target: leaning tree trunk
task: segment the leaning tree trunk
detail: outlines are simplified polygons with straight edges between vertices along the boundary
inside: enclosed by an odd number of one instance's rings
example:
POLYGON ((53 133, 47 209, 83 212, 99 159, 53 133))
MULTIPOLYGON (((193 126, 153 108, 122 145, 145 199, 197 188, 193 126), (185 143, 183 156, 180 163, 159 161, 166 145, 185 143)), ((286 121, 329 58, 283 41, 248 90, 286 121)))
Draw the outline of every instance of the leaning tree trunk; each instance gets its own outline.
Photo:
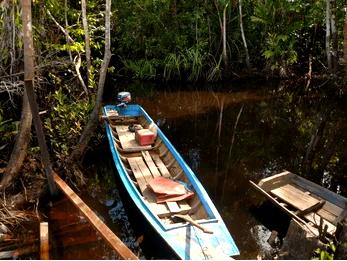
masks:
POLYGON ((328 120, 328 112, 325 112, 321 115, 320 115, 314 132, 312 136, 304 158, 303 161, 302 166, 302 170, 305 175, 308 175, 309 173, 312 169, 312 165, 317 149, 318 143, 322 140, 324 131, 326 127, 326 124, 328 120))
POLYGON ((31 110, 34 124, 39 145, 40 149, 41 157, 41 161, 44 167, 47 179, 48 185, 51 195, 55 195, 57 191, 55 184, 53 179, 52 172, 53 171, 47 146, 39 113, 39 109, 37 103, 33 85, 34 67, 34 49, 32 27, 32 19, 31 4, 31 0, 22 0, 22 11, 23 33, 24 59, 24 84, 27 96, 31 110))
POLYGON ((343 58, 342 62, 343 64, 347 64, 347 13, 345 14, 344 25, 343 34, 344 38, 343 45, 343 58))
POLYGON ((110 28, 111 3, 111 0, 106 0, 105 21, 105 49, 104 58, 101 66, 98 87, 97 95, 94 108, 90 116, 87 124, 83 131, 78 144, 75 148, 69 159, 69 162, 74 163, 81 160, 87 148, 88 144, 96 129, 98 123, 99 117, 99 113, 101 108, 102 102, 102 98, 104 90, 104 86, 108 67, 111 56, 110 28))
POLYGON ((326 37, 325 41, 326 49, 327 60, 328 70, 330 74, 332 71, 332 65, 331 48, 330 44, 331 38, 331 26, 330 28, 331 22, 331 13, 330 0, 326 0, 326 37))
POLYGON ((336 22, 336 0, 330 0, 331 16, 331 23, 330 27, 331 29, 331 39, 332 57, 332 72, 335 73, 337 68, 338 56, 338 43, 337 39, 336 22))
POLYGON ((249 55, 247 44, 246 40, 243 26, 242 11, 242 0, 239 0, 239 11, 240 25, 240 29, 242 38, 245 51, 246 58, 246 62, 247 68, 249 71, 251 68, 250 60, 249 55))
MULTIPOLYGON (((68 22, 67 12, 68 8, 68 1, 66 0, 64 2, 64 12, 65 24, 65 28, 68 28, 69 25, 68 22)), ((71 64, 72 63, 73 63, 72 53, 71 52, 70 47, 71 41, 70 43, 69 38, 66 34, 66 40, 68 47, 69 45, 68 52, 71 64)))
POLYGON ((11 57, 11 62, 10 71, 10 75, 12 75, 14 70, 14 66, 16 59, 16 27, 15 20, 16 12, 15 10, 16 6, 16 2, 14 1, 12 1, 12 7, 11 12, 12 22, 11 20, 12 26, 12 40, 11 57))
MULTIPOLYGON (((82 77, 80 72, 81 62, 81 57, 79 52, 77 52, 77 54, 73 61, 78 80, 79 80, 82 87, 87 96, 88 94, 88 90, 86 85, 82 77)), ((62 32, 65 36, 67 40, 67 44, 70 45, 70 44, 74 44, 75 42, 70 36, 68 32, 61 26, 53 16, 50 11, 46 7, 46 11, 48 15, 56 25, 62 32)))
POLYGON ((87 86, 89 85, 91 64, 91 59, 90 40, 89 33, 87 16, 86 7, 86 0, 81 0, 82 16, 82 21, 84 30, 85 38, 85 50, 86 54, 87 70, 87 86))
POLYGON ((226 28, 226 13, 228 4, 226 4, 223 11, 223 18, 222 29, 223 49, 222 54, 224 65, 225 70, 229 69, 228 68, 228 60, 227 51, 226 28))
POLYGON ((16 138, 16 142, 12 151, 11 156, 5 171, 5 174, 2 179, 0 185, 1 188, 4 189, 10 186, 12 182, 19 173, 22 166, 27 153, 27 150, 30 139, 31 128, 32 124, 32 116, 27 96, 24 91, 23 98, 22 112, 21 115, 20 128, 16 138))

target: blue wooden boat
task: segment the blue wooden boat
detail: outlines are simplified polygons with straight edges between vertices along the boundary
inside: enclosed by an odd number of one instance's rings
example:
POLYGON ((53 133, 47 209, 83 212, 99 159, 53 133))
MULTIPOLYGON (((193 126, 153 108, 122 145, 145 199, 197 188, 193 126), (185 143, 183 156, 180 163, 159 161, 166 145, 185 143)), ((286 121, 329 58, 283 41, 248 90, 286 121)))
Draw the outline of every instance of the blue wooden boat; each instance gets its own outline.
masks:
POLYGON ((176 254, 180 259, 223 259, 240 254, 235 243, 216 208, 203 187, 193 172, 163 133, 157 126, 157 135, 154 145, 141 146, 136 142, 134 133, 128 127, 134 123, 139 124, 144 128, 152 127, 154 122, 141 106, 137 105, 120 106, 114 105, 103 106, 103 117, 106 121, 106 131, 115 166, 125 187, 136 206, 154 229, 176 254), (147 187, 148 181, 159 176, 186 183, 194 193, 194 197, 175 202, 156 203, 155 193, 147 187))

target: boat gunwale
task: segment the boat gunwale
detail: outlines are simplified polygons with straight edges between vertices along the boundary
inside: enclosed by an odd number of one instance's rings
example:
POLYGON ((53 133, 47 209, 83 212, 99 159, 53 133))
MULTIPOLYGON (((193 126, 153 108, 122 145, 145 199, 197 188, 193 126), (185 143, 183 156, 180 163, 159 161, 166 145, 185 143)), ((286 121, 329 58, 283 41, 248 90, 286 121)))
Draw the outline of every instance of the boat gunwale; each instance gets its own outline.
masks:
MULTIPOLYGON (((307 190, 314 195, 319 197, 335 205, 340 208, 345 209, 347 208, 347 198, 344 197, 322 186, 300 176, 287 170, 284 170, 281 172, 273 175, 262 179, 258 181, 258 186, 264 189, 264 182, 271 184, 273 180, 279 178, 279 181, 287 181, 286 185, 287 184, 293 184, 307 190), (304 183, 305 189, 303 186, 304 183)), ((267 183, 265 191, 269 191, 268 185, 267 183)), ((285 183, 281 183, 280 182, 281 186, 285 183)), ((273 183, 272 184, 277 185, 273 183)))
MULTIPOLYGON (((141 116, 141 114, 144 116, 149 124, 154 123, 157 127, 158 135, 169 150, 171 152, 189 180, 197 193, 199 200, 208 214, 208 219, 200 219, 195 221, 200 224, 217 223, 222 221, 221 217, 218 218, 206 199, 210 199, 206 191, 201 191, 202 186, 192 171, 175 149, 165 135, 146 112, 140 105, 128 105, 127 107, 133 108, 137 108, 140 113, 132 116, 141 116), (206 193, 205 196, 201 194, 206 193), (187 172, 191 172, 188 175, 187 172)), ((120 175, 123 181, 126 180, 127 184, 131 187, 131 191, 136 193, 136 196, 142 204, 140 205, 146 208, 142 212, 150 213, 150 217, 155 220, 158 225, 160 225, 161 229, 167 231, 183 227, 189 226, 189 223, 185 222, 186 223, 181 222, 172 224, 165 224, 152 210, 134 184, 128 174, 125 170, 125 166, 120 158, 119 153, 113 144, 109 142, 112 148, 112 154, 116 154, 117 162, 120 166, 120 169, 116 163, 117 171, 121 171, 122 175, 120 175)), ((113 139, 114 135, 112 133, 111 127, 108 123, 107 134, 113 139)), ((105 105, 104 108, 104 113, 106 114, 105 110, 110 108, 115 110, 116 106, 114 105, 105 105)), ((214 206, 211 201, 212 206, 214 206)))
MULTIPOLYGON (((218 231, 218 235, 224 239, 220 242, 227 242, 228 246, 222 246, 227 248, 223 252, 230 256, 235 256, 241 254, 234 240, 215 206, 202 185, 193 172, 161 130, 154 122, 144 109, 139 105, 128 105, 127 107, 137 111, 136 115, 132 111, 131 116, 144 116, 148 123, 154 123, 158 129, 158 136, 160 137, 182 169, 188 179, 192 184, 202 205, 207 213, 208 219, 195 220, 201 224, 208 224, 212 226, 212 231, 218 231)), ((113 159, 123 184, 135 204, 142 214, 162 238, 170 245, 173 239, 167 237, 171 231, 179 230, 192 227, 194 229, 189 223, 184 223, 166 224, 153 212, 148 203, 146 203, 144 199, 128 174, 117 149, 113 138, 114 136, 110 124, 106 120, 106 131, 113 159)), ((185 251, 178 251, 182 247, 177 246, 175 247, 171 247, 174 252, 183 259, 187 258, 185 251)), ((103 112, 107 119, 107 112, 111 110, 120 110, 116 105, 105 105, 103 108, 103 112)), ((214 240, 221 240, 217 236, 213 236, 214 240)), ((194 236, 199 236, 196 232, 194 236)))

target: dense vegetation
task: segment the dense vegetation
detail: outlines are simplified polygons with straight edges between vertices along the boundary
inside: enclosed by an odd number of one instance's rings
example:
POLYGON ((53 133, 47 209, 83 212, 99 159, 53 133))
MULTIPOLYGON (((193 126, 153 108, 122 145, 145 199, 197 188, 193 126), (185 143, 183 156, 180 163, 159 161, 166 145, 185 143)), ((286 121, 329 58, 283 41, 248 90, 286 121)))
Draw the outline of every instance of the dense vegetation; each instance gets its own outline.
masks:
MULTIPOLYGON (((284 76, 303 75, 309 71, 309 61, 312 60, 313 71, 322 74, 326 73, 328 66, 326 60, 326 1, 319 0, 305 1, 262 0, 236 1, 215 0, 211 1, 200 0, 194 1, 172 0, 145 1, 114 1, 112 12, 112 66, 109 73, 115 78, 124 77, 145 80, 184 80, 193 81, 202 80, 213 81, 242 74, 241 72, 271 74, 284 76)), ((35 1, 33 6, 34 36, 37 54, 37 63, 46 78, 51 83, 57 84, 63 75, 73 72, 69 58, 71 52, 73 58, 82 55, 81 69, 86 70, 84 33, 81 16, 81 8, 78 2, 70 1, 47 0, 49 1, 35 1), (58 23, 67 30, 73 41, 69 41, 56 24, 58 23), (54 70, 49 72, 47 66, 53 66, 54 70)), ((22 42, 19 33, 21 29, 20 8, 15 1, 3 1, 0 9, 1 23, 1 74, 16 72, 20 63, 22 42)), ((89 28, 92 65, 89 87, 95 86, 95 75, 101 62, 103 46, 103 1, 88 1, 87 12, 89 28)), ((344 0, 332 1, 332 14, 336 14, 331 38, 332 52, 341 55, 343 34, 344 0)))
MULTIPOLYGON (((347 82, 345 70, 338 60, 347 54, 343 52, 343 47, 346 0, 239 0, 235 1, 217 0, 125 0, 112 2, 111 31, 111 60, 107 70, 107 83, 132 80, 166 82, 211 82, 250 77, 279 77, 293 81, 301 78, 303 92, 308 91, 312 80, 319 79, 324 84, 329 81, 335 87, 347 82)), ((42 120, 51 156, 54 157, 54 167, 67 170, 75 159, 83 159, 83 153, 70 157, 80 142, 89 116, 102 97, 100 83, 106 43, 105 31, 105 1, 89 0, 84 11, 85 1, 37 0, 32 2, 32 16, 35 57, 35 72, 34 83, 40 109, 43 113, 42 120)), ((6 173, 11 153, 16 146, 15 139, 23 122, 20 118, 21 99, 24 88, 24 69, 23 30, 21 0, 5 0, 0 2, 0 171, 6 173)), ((329 116, 320 120, 306 128, 308 159, 303 168, 315 168, 321 172, 322 168, 311 155, 315 153, 308 139, 320 139, 323 133, 314 134, 329 116)), ((39 164, 39 149, 35 137, 25 139, 29 146, 29 159, 23 173, 33 171, 43 173, 39 164)), ((15 194, 22 189, 13 185, 15 194)), ((307 169, 302 169, 302 173, 308 173, 307 169)), ((332 156, 324 161, 329 162, 332 156)))

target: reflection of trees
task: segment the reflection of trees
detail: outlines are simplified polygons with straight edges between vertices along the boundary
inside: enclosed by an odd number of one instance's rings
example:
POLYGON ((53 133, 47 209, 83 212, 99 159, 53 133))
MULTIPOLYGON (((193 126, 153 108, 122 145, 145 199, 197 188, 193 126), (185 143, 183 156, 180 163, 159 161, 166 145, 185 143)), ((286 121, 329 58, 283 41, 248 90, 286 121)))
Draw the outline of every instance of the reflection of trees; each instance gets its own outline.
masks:
MULTIPOLYGON (((324 173, 332 174, 331 190, 336 191, 337 184, 343 184, 344 175, 346 168, 342 163, 347 161, 344 147, 346 142, 346 123, 344 119, 344 108, 339 108, 339 102, 315 97, 304 97, 300 99, 289 93, 270 96, 249 91, 234 93, 188 92, 190 91, 178 92, 169 92, 157 93, 148 98, 141 98, 141 103, 154 119, 166 118, 166 123, 161 126, 164 131, 190 165, 195 164, 189 160, 189 150, 196 149, 200 152, 199 165, 196 173, 209 192, 213 192, 215 200, 223 198, 224 205, 233 199, 238 199, 248 191, 248 179, 256 180, 284 169, 306 176, 310 180, 320 183, 324 173), (241 104, 245 105, 239 117, 241 104)), ((346 195, 346 188, 340 188, 346 195)))
POLYGON ((346 124, 344 120, 344 108, 338 108, 340 101, 330 100, 323 98, 313 98, 315 97, 297 100, 292 94, 286 94, 280 99, 270 100, 266 110, 261 110, 260 114, 263 121, 267 124, 269 129, 276 132, 271 137, 276 152, 282 154, 282 149, 287 150, 287 155, 283 154, 283 160, 287 160, 288 164, 284 163, 283 166, 297 172, 318 183, 322 183, 323 173, 329 173, 332 177, 332 183, 330 189, 336 191, 336 183, 342 184, 343 172, 341 159, 346 156, 344 147, 346 135, 346 124))
MULTIPOLYGON (((311 140, 307 147, 302 167, 302 172, 308 177, 315 180, 317 182, 321 182, 324 174, 328 174, 332 177, 331 184, 328 185, 330 189, 336 191, 338 184, 344 184, 343 179, 345 179, 344 174, 346 172, 343 168, 344 160, 343 160, 346 156, 345 150, 346 136, 346 126, 344 121, 343 115, 338 115, 341 113, 335 109, 328 108, 328 112, 324 112, 316 120, 316 124, 312 129, 307 131, 311 133, 311 140)), ((342 192, 346 193, 346 187, 342 187, 342 192)))

